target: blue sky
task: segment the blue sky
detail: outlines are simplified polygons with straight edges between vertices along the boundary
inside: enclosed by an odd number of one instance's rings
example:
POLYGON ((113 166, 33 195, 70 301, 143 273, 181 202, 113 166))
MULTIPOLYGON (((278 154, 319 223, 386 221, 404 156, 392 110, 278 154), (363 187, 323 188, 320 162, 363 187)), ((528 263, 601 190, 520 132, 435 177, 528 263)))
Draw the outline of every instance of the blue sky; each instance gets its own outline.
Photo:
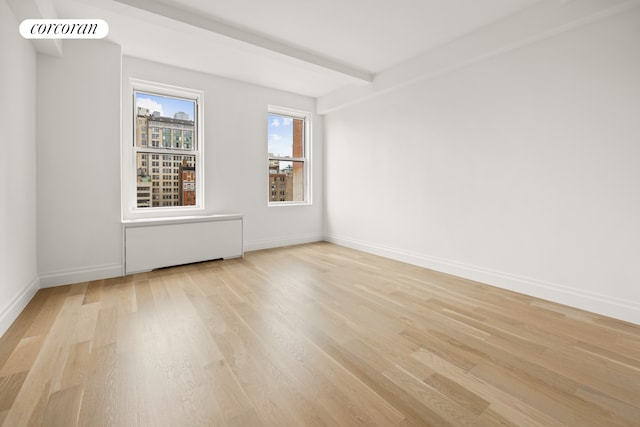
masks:
POLYGON ((292 157, 293 139, 293 131, 292 120, 291 118, 270 114, 268 116, 268 152, 279 157, 292 157))
POLYGON ((136 107, 148 108, 150 112, 159 111, 161 116, 173 118, 176 112, 183 112, 189 114, 189 120, 194 120, 195 114, 195 102, 179 99, 143 93, 136 93, 136 107))

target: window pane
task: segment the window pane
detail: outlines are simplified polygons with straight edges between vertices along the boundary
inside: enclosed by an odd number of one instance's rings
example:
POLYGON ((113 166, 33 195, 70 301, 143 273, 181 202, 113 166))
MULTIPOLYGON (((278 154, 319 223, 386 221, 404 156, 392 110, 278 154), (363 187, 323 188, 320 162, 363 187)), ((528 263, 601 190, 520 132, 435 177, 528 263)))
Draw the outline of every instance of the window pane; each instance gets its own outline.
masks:
POLYGON ((270 202, 274 202, 293 201, 300 202, 305 200, 304 195, 304 162, 300 161, 287 161, 271 160, 269 167, 269 186, 268 193, 270 202))
POLYGON ((196 168, 195 170, 196 158, 194 155, 188 155, 164 156, 178 161, 178 167, 164 168, 164 174, 150 174, 148 166, 146 164, 152 153, 139 152, 136 157, 137 187, 137 208, 154 207, 179 206, 190 206, 196 204, 195 196, 196 192, 196 168), (152 191, 153 187, 163 187, 162 196, 156 191, 152 191))
POLYGON ((193 131, 191 130, 184 130, 184 149, 189 150, 193 149, 193 131))
POLYGON ((184 150, 196 150, 194 144, 196 101, 192 100, 170 97, 140 92, 135 92, 135 99, 136 122, 135 141, 136 147, 168 148, 184 150))
POLYGON ((295 157, 299 158, 304 157, 304 119, 290 117, 274 114, 268 114, 268 152, 270 157, 295 157))

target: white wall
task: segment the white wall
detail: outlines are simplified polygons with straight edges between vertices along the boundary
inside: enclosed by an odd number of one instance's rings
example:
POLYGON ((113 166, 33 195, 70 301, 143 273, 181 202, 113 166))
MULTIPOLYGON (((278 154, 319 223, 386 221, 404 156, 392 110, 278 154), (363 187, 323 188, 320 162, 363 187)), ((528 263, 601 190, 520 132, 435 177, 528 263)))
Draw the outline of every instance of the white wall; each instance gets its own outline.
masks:
POLYGON ((35 123, 36 107, 36 54, 30 43, 19 35, 17 28, 18 22, 5 0, 0 0, 0 55, 3 59, 0 69, 0 128, 2 132, 2 147, 0 151, 0 215, 0 336, 5 331, 32 297, 38 287, 36 256, 36 131, 35 123))
POLYGON ((63 54, 61 58, 37 54, 37 176, 38 268, 42 286, 51 286, 120 275, 122 270, 122 234, 120 222, 120 82, 121 54, 119 45, 97 40, 68 40, 63 45, 63 54))
POLYGON ((4 0, 0 0, 2 37, 0 43, 2 55, 12 59, 2 67, 0 113, 6 144, 1 152, 3 163, 0 195, 4 201, 0 210, 0 334, 8 327, 40 286, 44 287, 117 276, 122 273, 121 184, 121 136, 128 134, 120 122, 130 120, 130 97, 125 92, 126 113, 121 111, 121 96, 130 77, 205 90, 206 185, 207 213, 245 213, 245 250, 250 250, 319 240, 323 237, 322 117, 314 117, 313 170, 313 206, 268 208, 266 201, 266 107, 270 104, 314 112, 314 99, 131 58, 122 59, 120 46, 104 41, 66 41, 61 58, 35 53, 33 47, 16 32, 17 22, 4 0), (123 67, 125 85, 121 84, 123 67))
POLYGON ((331 241, 616 317, 640 323, 640 49, 640 13, 638 9, 539 42, 328 114, 325 118, 326 234, 331 241))
POLYGON ((313 205, 307 206, 267 207, 268 176, 267 171, 267 105, 274 105, 311 112, 315 112, 315 101, 311 98, 252 85, 201 73, 125 56, 123 60, 123 87, 122 136, 125 141, 132 138, 132 104, 128 81, 132 78, 204 91, 205 194, 206 214, 244 213, 244 241, 245 251, 320 240, 323 236, 322 143, 322 117, 313 117, 313 146, 312 150, 313 166, 313 205))

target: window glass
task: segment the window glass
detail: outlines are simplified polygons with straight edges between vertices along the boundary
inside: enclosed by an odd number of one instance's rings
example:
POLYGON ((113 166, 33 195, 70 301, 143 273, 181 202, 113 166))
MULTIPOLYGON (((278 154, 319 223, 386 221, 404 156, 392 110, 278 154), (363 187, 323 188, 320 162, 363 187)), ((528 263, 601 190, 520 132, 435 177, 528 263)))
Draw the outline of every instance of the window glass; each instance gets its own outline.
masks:
POLYGON ((196 121, 197 101, 193 99, 186 99, 147 92, 135 91, 135 139, 134 144, 136 176, 136 208, 145 208, 180 206, 196 206, 196 168, 199 154, 195 140, 197 125, 196 121), (162 196, 150 190, 154 187, 163 187, 162 196), (148 161, 149 158, 154 159, 150 169, 148 161), (158 166, 163 166, 161 175, 158 166))
POLYGON ((268 131, 267 138, 268 162, 268 183, 267 196, 269 204, 280 204, 309 202, 309 165, 307 156, 308 148, 308 129, 310 117, 305 113, 299 113, 285 114, 275 109, 269 111, 267 117, 268 121, 267 126, 268 131))

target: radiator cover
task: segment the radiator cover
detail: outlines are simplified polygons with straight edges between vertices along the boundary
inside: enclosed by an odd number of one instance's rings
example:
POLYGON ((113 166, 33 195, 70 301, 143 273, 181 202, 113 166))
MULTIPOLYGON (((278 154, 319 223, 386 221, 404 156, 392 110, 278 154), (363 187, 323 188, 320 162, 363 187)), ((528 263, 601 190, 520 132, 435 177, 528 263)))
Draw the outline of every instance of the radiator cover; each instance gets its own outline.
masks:
POLYGON ((216 215, 212 216, 151 219, 126 221, 123 225, 124 241, 124 275, 147 271, 157 268, 166 267, 222 258, 235 258, 243 256, 243 215, 216 215))

